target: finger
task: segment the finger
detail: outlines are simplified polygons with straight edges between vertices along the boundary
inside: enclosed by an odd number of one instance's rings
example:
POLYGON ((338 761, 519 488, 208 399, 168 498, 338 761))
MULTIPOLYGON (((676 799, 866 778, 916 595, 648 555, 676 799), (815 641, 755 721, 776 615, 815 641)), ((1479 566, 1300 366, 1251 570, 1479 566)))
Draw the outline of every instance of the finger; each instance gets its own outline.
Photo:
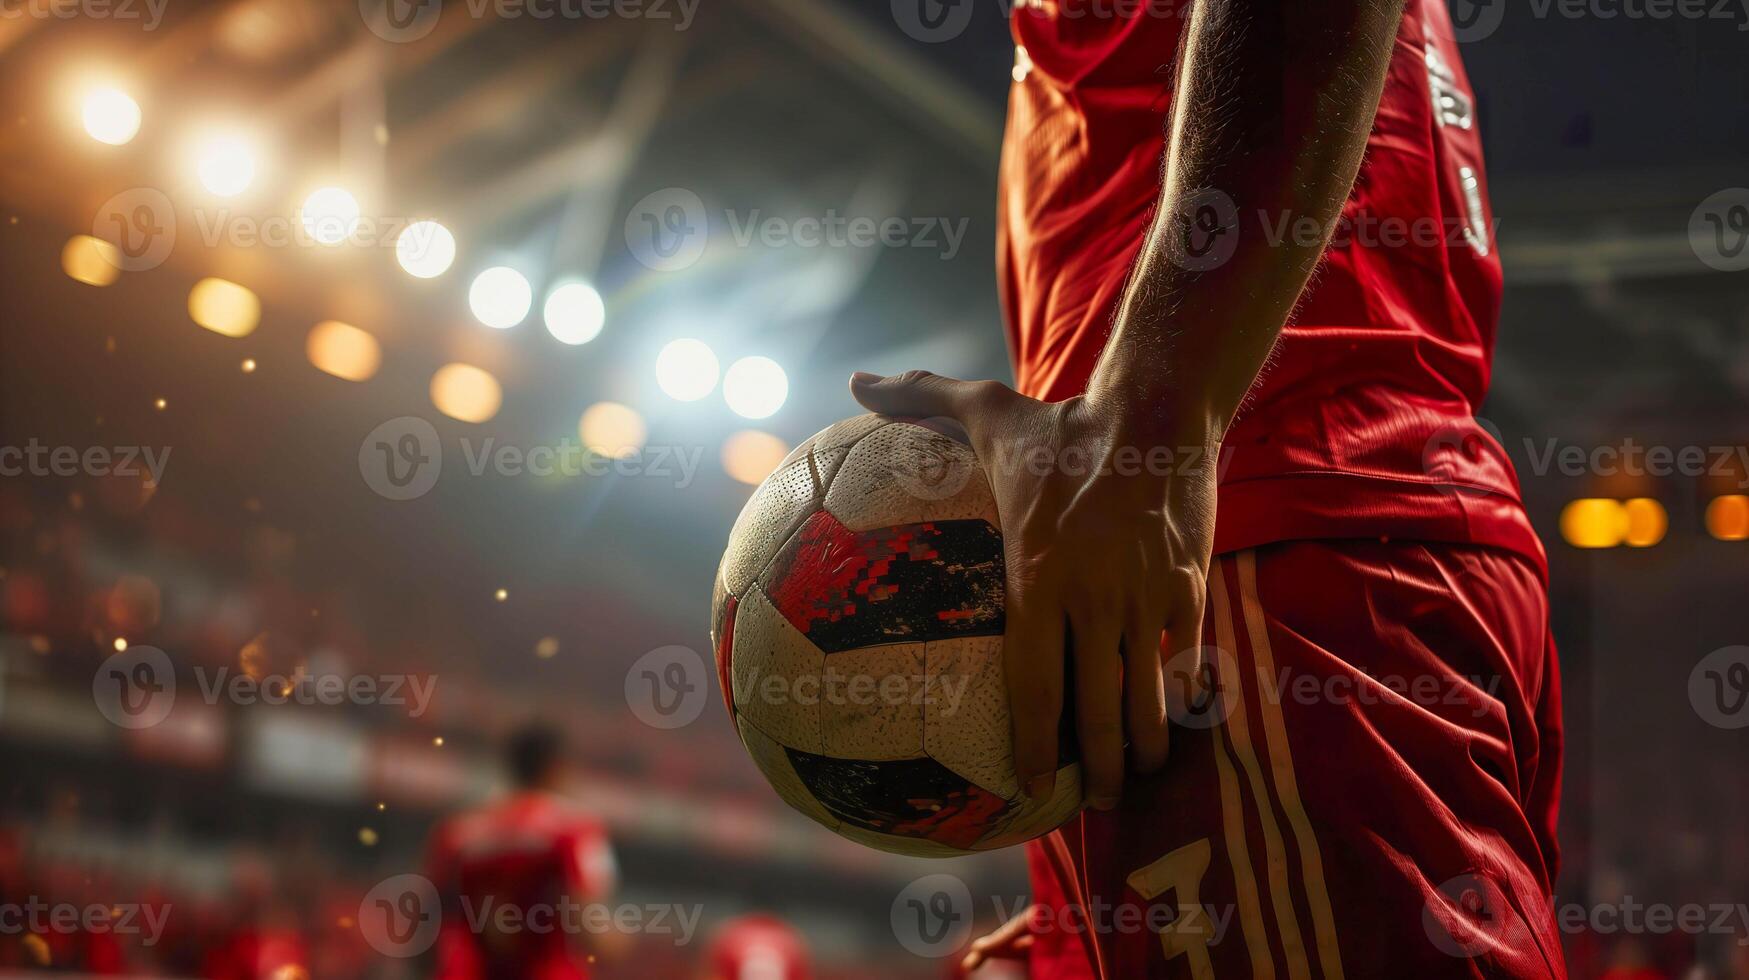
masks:
POLYGON ((1132 758, 1138 772, 1147 773, 1155 772, 1165 763, 1169 749, 1169 726, 1167 722, 1166 693, 1161 644, 1165 615, 1164 610, 1144 605, 1132 613, 1125 631, 1123 645, 1126 724, 1130 739, 1132 758))
POLYGON ((944 416, 966 422, 968 403, 978 396, 994 393, 995 382, 967 382, 941 376, 925 371, 909 371, 902 374, 886 377, 860 372, 852 374, 851 391, 857 401, 872 412, 893 416, 914 416, 921 417, 944 416))
MULTIPOLYGON (((1174 656, 1185 651, 1201 650, 1207 588, 1206 574, 1195 570, 1188 570, 1174 574, 1168 592, 1168 607, 1166 615, 1166 632, 1170 650, 1174 656)), ((1189 677, 1192 688, 1184 693, 1194 702, 1201 698, 1203 677, 1200 670, 1192 670, 1189 677)), ((1195 658, 1196 665, 1200 665, 1200 658, 1195 658)))
POLYGON ((1034 801, 1048 798, 1054 790, 1059 751, 1059 723, 1063 707, 1064 643, 1062 611, 1051 588, 1031 578, 1024 560, 1010 553, 1003 658, 1012 724, 1014 765, 1017 780, 1024 793, 1034 801))
POLYGON ((1123 723, 1123 672, 1119 649, 1121 626, 1118 616, 1107 613, 1071 612, 1072 641, 1069 654, 1073 659, 1077 726, 1086 798, 1095 809, 1106 810, 1114 808, 1121 795, 1124 766, 1123 723))
POLYGON ((962 975, 974 971, 987 962, 996 959, 1018 959, 1023 957, 1033 944, 1033 937, 1030 931, 1034 907, 1029 906, 990 933, 975 940, 959 964, 962 975))
POLYGON ((962 960, 960 964, 961 975, 972 973, 990 961, 999 960, 1024 960, 1034 944, 1034 936, 1027 934, 1009 941, 998 943, 979 940, 962 960))

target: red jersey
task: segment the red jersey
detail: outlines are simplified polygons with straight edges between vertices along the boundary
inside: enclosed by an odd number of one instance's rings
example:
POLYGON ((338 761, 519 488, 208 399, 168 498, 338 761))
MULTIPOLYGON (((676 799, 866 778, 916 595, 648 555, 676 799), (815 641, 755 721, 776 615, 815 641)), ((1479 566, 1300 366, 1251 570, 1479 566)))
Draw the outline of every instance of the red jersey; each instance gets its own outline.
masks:
POLYGON ((707 980, 811 980, 812 975, 806 945, 799 933, 784 921, 771 915, 753 914, 730 920, 721 927, 713 938, 706 956, 708 967, 707 980))
MULTIPOLYGON (((1473 417, 1487 390, 1502 287, 1472 94, 1444 0, 1409 0, 1362 168, 1328 253, 1224 441, 1215 551, 1225 553, 1285 539, 1387 537, 1488 544, 1516 550, 1541 566, 1545 559, 1519 500, 1516 476, 1503 449, 1473 417)), ((1033 397, 1058 401, 1082 392, 1106 340, 1118 301, 1157 204, 1175 55, 1194 0, 1019 0, 1011 17, 1017 56, 1000 177, 998 272, 1019 388, 1033 397)), ((1240 214, 1236 234, 1277 240, 1295 233, 1295 216, 1240 214)))
POLYGON ((241 927, 219 948, 208 955, 203 966, 203 976, 216 980, 290 980, 308 977, 309 951, 303 936, 289 928, 248 924, 241 927))
POLYGON ((443 899, 442 926, 437 943, 438 977, 444 980, 580 980, 588 976, 587 955, 580 951, 590 943, 589 927, 601 919, 584 914, 583 907, 602 900, 612 893, 618 873, 604 827, 596 820, 573 809, 548 794, 529 792, 454 818, 436 830, 431 846, 430 876, 443 899))

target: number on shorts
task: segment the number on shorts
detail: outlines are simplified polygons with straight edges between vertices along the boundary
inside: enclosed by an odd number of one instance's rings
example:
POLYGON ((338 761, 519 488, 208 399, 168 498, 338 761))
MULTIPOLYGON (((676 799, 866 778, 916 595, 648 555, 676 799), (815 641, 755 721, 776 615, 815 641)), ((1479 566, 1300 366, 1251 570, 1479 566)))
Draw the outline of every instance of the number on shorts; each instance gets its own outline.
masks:
POLYGON ((1192 977, 1196 980, 1214 980, 1212 958, 1208 949, 1212 933, 1211 924, 1200 898, 1200 883, 1211 861, 1211 846, 1208 838, 1203 838, 1168 853, 1150 864, 1131 873, 1126 880, 1127 884, 1145 900, 1152 901, 1169 892, 1175 896, 1177 913, 1173 921, 1160 931, 1161 946, 1167 961, 1182 955, 1188 956, 1192 977))

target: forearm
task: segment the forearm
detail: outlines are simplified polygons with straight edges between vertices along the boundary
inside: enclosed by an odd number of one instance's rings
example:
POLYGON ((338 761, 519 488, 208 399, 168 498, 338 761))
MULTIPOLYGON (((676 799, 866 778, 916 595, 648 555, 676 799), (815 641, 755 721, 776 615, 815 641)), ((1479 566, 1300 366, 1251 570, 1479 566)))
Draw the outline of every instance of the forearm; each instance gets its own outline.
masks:
POLYGON ((1356 177, 1380 98, 1405 0, 1195 0, 1179 61, 1164 164, 1162 196, 1088 392, 1089 401, 1114 408, 1142 436, 1214 444, 1223 434, 1265 361, 1320 259, 1356 177), (1230 257, 1216 263, 1193 253, 1186 224, 1199 204, 1223 198, 1234 207, 1215 209, 1236 245, 1230 257), (1269 236, 1262 229, 1286 221, 1315 223, 1322 236, 1269 236))

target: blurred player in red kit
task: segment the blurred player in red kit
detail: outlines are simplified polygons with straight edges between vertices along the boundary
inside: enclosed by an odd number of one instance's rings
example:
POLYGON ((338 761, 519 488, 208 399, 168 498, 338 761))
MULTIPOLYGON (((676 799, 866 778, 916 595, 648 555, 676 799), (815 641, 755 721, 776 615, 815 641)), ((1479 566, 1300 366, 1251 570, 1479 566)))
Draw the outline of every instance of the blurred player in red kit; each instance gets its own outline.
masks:
POLYGON ((715 932, 706 951, 704 980, 812 980, 813 975, 806 942, 799 932, 782 919, 770 914, 754 913, 727 920, 715 932))
POLYGON ((1004 652, 1018 777, 1035 798, 1052 791, 1059 719, 1071 708, 1089 810, 1028 850, 1037 910, 973 948, 966 967, 1003 952, 1024 956, 1034 977, 1564 977, 1551 903, 1561 751, 1558 668, 1548 630, 1546 562, 1503 448, 1474 417, 1488 387, 1502 288, 1475 105, 1445 0, 1021 0, 1011 12, 1016 60, 999 186, 998 274, 1019 390, 922 374, 853 377, 852 394, 874 412, 958 419, 989 473, 1003 523, 1008 583, 1004 652))
POLYGON ((562 800, 562 741, 557 731, 532 725, 510 738, 507 761, 515 787, 504 799, 450 819, 435 831, 429 848, 428 873, 442 900, 442 925, 435 948, 435 976, 443 980, 584 980, 596 954, 614 952, 618 934, 590 928, 601 919, 587 914, 587 907, 611 897, 617 880, 616 863, 603 824, 562 800))

